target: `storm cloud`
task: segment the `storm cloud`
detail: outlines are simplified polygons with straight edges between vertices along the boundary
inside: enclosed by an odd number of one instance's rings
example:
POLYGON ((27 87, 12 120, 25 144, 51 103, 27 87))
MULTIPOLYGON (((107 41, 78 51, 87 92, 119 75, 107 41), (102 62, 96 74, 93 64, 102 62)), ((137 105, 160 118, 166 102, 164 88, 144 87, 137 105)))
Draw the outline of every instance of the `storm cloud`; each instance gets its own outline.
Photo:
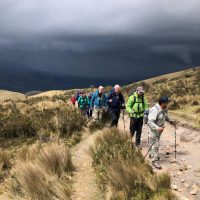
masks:
POLYGON ((0 60, 9 60, 26 65, 30 67, 53 72, 72 75, 105 77, 137 80, 198 65, 200 64, 200 0, 175 0, 171 1, 167 0, 88 0, 27 0, 0 0, 0 60))

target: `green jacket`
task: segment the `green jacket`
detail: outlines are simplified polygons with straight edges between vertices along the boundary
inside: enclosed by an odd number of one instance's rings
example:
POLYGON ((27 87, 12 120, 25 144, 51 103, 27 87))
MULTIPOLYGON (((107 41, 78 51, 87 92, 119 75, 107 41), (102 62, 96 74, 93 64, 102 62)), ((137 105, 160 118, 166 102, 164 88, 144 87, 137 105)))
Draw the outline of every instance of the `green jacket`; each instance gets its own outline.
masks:
POLYGON ((87 108, 89 105, 89 100, 87 96, 86 95, 84 99, 81 95, 78 100, 78 105, 79 109, 83 110, 87 109, 87 108))
POLYGON ((148 105, 147 101, 145 97, 139 97, 136 91, 134 94, 130 96, 126 105, 126 109, 130 116, 131 117, 139 118, 144 116, 144 111, 148 109, 148 105), (133 111, 134 113, 131 112, 133 111))

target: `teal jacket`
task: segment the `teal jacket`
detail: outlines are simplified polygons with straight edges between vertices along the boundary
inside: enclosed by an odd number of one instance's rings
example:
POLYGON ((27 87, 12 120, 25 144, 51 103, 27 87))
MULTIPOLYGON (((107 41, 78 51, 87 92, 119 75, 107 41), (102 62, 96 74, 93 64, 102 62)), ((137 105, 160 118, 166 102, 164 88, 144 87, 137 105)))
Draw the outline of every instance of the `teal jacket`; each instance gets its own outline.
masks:
POLYGON ((78 105, 79 109, 83 110, 87 108, 89 105, 89 100, 87 96, 84 97, 84 99, 81 95, 78 100, 78 105))
POLYGON ((145 97, 139 97, 137 93, 138 92, 134 92, 134 94, 130 96, 126 105, 126 109, 130 116, 130 117, 139 118, 144 116, 144 111, 148 109, 148 105, 147 101, 145 97))

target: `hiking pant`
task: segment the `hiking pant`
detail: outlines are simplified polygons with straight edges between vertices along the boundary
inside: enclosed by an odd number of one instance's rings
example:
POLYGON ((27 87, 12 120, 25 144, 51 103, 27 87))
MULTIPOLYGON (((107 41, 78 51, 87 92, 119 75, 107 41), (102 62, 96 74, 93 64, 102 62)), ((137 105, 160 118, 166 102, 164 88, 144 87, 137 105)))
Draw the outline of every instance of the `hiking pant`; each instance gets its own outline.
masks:
POLYGON ((117 126, 115 127, 117 127, 120 115, 120 110, 110 110, 111 122, 110 128, 111 127, 117 126))
POLYGON ((130 129, 131 137, 133 137, 136 131, 136 137, 135 142, 136 146, 140 145, 141 140, 141 136, 143 124, 143 117, 137 118, 136 118, 131 117, 130 120, 130 129))
POLYGON ((88 116, 87 108, 82 108, 84 109, 79 109, 82 115, 87 116, 88 116))
POLYGON ((94 108, 93 111, 92 116, 94 121, 101 121, 102 119, 103 109, 101 108, 94 108))
POLYGON ((151 149, 150 151, 150 155, 152 159, 152 161, 156 161, 160 160, 158 158, 159 151, 160 141, 160 136, 161 134, 157 132, 153 131, 150 131, 150 145, 151 149))

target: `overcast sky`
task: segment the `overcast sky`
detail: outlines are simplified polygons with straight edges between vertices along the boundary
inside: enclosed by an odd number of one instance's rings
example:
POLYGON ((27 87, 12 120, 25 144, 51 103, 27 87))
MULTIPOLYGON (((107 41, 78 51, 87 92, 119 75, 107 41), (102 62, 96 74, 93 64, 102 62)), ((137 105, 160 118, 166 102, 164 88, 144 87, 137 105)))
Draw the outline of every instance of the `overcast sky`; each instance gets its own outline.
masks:
POLYGON ((116 78, 125 79, 139 79, 182 69, 192 66, 200 65, 200 0, 0 0, 0 60, 7 60, 28 66, 33 68, 67 74, 116 78))

